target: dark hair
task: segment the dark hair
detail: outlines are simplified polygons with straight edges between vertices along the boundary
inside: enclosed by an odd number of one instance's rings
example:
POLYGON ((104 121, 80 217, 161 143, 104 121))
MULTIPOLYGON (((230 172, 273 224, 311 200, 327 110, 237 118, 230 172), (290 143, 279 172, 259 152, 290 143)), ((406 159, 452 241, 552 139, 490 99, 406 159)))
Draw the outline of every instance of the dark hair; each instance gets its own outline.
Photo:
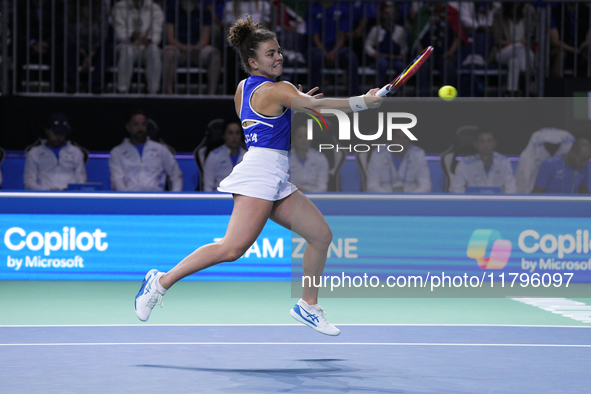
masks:
POLYGON ((233 120, 227 120, 224 122, 223 129, 223 134, 225 134, 227 132, 229 125, 233 124, 237 124, 242 131, 242 127, 239 121, 233 120))
POLYGON ((587 144, 591 144, 591 137, 590 137, 586 135, 578 135, 573 142, 571 149, 572 150, 576 152, 578 152, 582 149, 586 142, 587 144))
POLYGON ((130 122, 133 117, 137 115, 142 115, 147 118, 146 112, 141 108, 134 108, 130 113, 127 119, 127 121, 126 123, 130 122))
POLYGON ((227 39, 229 43, 236 51, 239 54, 241 66, 246 73, 251 74, 251 69, 248 63, 248 58, 256 58, 256 51, 261 43, 269 40, 270 39, 278 39, 275 33, 265 28, 264 29, 260 23, 254 23, 251 16, 248 14, 246 19, 237 20, 234 25, 230 28, 227 39))
POLYGON ((477 140, 478 139, 480 135, 485 134, 490 134, 494 140, 495 138, 496 140, 495 135, 492 131, 485 129, 481 129, 477 131, 475 135, 475 140, 477 140))

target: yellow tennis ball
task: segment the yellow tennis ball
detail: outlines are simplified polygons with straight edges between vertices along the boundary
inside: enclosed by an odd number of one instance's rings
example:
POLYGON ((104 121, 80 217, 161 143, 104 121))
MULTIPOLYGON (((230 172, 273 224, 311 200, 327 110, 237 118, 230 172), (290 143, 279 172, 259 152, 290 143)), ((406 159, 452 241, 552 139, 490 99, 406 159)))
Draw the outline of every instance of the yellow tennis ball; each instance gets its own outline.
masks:
POLYGON ((440 88, 438 93, 441 98, 446 101, 450 101, 454 99, 457 95, 457 91, 455 87, 448 85, 447 85, 440 88))

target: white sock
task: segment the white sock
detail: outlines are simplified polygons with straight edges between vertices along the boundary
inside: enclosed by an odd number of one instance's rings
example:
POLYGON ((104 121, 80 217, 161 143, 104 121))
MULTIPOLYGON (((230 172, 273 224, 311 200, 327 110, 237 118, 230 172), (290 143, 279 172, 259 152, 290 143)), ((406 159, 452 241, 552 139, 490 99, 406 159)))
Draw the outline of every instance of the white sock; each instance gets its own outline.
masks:
POLYGON ((314 308, 317 307, 318 304, 310 305, 305 301, 302 299, 300 299, 300 302, 304 305, 302 306, 314 308))
POLYGON ((156 277, 155 282, 155 286, 159 293, 160 293, 163 295, 165 294, 167 290, 162 287, 159 281, 159 279, 165 274, 163 273, 159 273, 156 277))

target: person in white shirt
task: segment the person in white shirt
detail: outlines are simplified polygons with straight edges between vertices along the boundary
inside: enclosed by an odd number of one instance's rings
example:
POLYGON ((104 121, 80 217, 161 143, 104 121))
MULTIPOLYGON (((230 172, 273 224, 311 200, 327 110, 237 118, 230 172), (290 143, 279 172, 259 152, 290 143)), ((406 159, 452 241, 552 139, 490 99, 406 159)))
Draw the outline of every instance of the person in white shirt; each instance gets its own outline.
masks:
POLYGON ((37 144, 26 151, 25 159, 24 180, 25 189, 32 190, 67 190, 68 184, 85 183, 87 179, 84 154, 82 150, 67 140, 71 128, 66 116, 60 113, 55 113, 49 117, 45 131, 47 139, 41 139, 37 144))
POLYGON ((367 171, 367 192, 387 192, 424 193, 431 192, 432 184, 431 186, 430 174, 425 156, 425 152, 421 149, 411 144, 408 138, 400 129, 393 131, 392 138, 392 144, 398 144, 403 148, 398 152, 390 152, 384 147, 373 152, 369 160, 367 171))
POLYGON ((448 2, 449 5, 458 10, 462 26, 470 32, 478 30, 489 30, 493 25, 495 13, 501 8, 501 2, 482 2, 478 3, 474 2, 448 2))
POLYGON ((129 90, 133 72, 134 64, 138 59, 146 65, 146 74, 149 93, 157 93, 160 87, 161 70, 162 66, 161 52, 159 47, 162 37, 162 32, 164 24, 164 13, 159 5, 150 0, 119 0, 112 9, 113 26, 118 46, 118 75, 117 88, 119 93, 125 93, 129 90))
POLYGON ((243 130, 237 122, 231 122, 226 125, 223 136, 224 140, 224 144, 210 152, 205 161, 203 171, 204 180, 203 181, 203 187, 204 191, 216 191, 221 181, 229 175, 237 164, 241 162, 246 151, 240 144, 243 139, 243 130))
POLYGON ((307 138, 307 130, 305 126, 300 126, 295 131, 292 142, 292 147, 289 154, 290 161, 291 181, 299 189, 304 192, 326 192, 328 188, 329 170, 329 166, 328 161, 324 154, 310 148, 310 142, 307 138))
MULTIPOLYGON (((526 73, 529 67, 532 76, 535 70, 534 64, 535 58, 532 48, 535 40, 535 8, 529 4, 516 2, 514 3, 505 2, 500 10, 495 15, 494 26, 493 30, 495 33, 495 47, 500 48, 495 56, 497 63, 508 67, 507 84, 507 95, 512 97, 518 94, 520 73, 526 73)), ((528 80, 526 86, 530 85, 528 80)))
POLYGON ((551 157, 561 156, 569 152, 574 141, 574 136, 567 131, 555 128, 543 128, 533 132, 526 147, 520 155, 515 174, 518 193, 528 193, 532 192, 539 169, 543 161, 551 157))
POLYGON ((508 158, 494 151, 496 145, 496 141, 493 134, 490 131, 480 130, 476 136, 475 145, 477 151, 477 155, 467 156, 457 165, 454 177, 449 189, 450 193, 465 193, 468 186, 487 187, 500 187, 503 193, 517 193, 517 188, 511 165, 508 158))
POLYGON ((165 145, 152 140, 147 137, 147 119, 145 113, 141 110, 135 110, 131 115, 126 125, 129 136, 119 145, 112 149, 110 153, 109 164, 112 189, 118 191, 164 191, 168 177, 171 191, 181 191, 183 186, 182 173, 173 155, 165 145))
POLYGON ((221 70, 221 55, 219 50, 211 45, 212 28, 211 14, 207 8, 195 0, 185 0, 178 2, 168 2, 166 12, 166 45, 164 49, 165 66, 164 83, 167 95, 175 93, 173 86, 175 79, 177 65, 185 67, 189 65, 207 68, 208 84, 207 93, 211 95, 216 94, 221 70))

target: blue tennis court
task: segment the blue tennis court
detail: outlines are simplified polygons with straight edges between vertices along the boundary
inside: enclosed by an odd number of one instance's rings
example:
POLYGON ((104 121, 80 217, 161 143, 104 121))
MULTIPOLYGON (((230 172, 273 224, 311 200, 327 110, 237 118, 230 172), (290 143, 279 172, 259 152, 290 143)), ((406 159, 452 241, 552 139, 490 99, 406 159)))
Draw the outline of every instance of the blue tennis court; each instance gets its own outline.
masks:
MULTIPOLYGON (((10 240, 13 250, 27 239, 22 232, 50 234, 67 226, 88 238, 95 228, 106 234, 109 248, 76 251, 84 260, 85 270, 57 269, 34 265, 42 259, 26 250, 7 252, 0 288, 0 298, 4 301, 0 315, 0 393, 373 393, 536 393, 591 393, 591 300, 585 292, 581 298, 560 293, 542 298, 510 292, 499 298, 445 298, 434 292, 432 298, 372 298, 373 293, 355 293, 349 298, 322 297, 321 304, 329 314, 329 320, 343 331, 339 337, 326 337, 296 322, 288 315, 297 298, 289 280, 292 254, 290 235, 269 226, 257 247, 240 262, 205 271, 199 281, 181 281, 166 295, 164 308, 156 308, 146 325, 137 321, 132 304, 147 264, 178 261, 196 245, 205 244, 224 231, 226 218, 214 215, 227 215, 231 200, 211 197, 207 202, 193 196, 168 198, 121 196, 98 199, 42 197, 33 201, 30 196, 7 197, 3 219, 14 235, 10 240), (88 215, 89 205, 98 211, 88 215)), ((335 247, 328 267, 354 275, 354 269, 370 270, 379 259, 392 260, 392 251, 404 251, 392 266, 392 274, 408 273, 402 269, 463 273, 482 272, 477 261, 466 257, 472 233, 478 229, 494 229, 514 245, 506 271, 512 273, 534 272, 523 264, 536 260, 548 265, 549 253, 526 254, 518 241, 526 232, 526 249, 534 246, 531 228, 541 237, 564 237, 588 226, 588 197, 578 200, 542 198, 532 200, 449 197, 420 201, 389 198, 330 199, 320 196, 316 201, 333 225, 335 247), (364 216, 346 216, 352 206, 365 208, 364 216)), ((574 272, 579 283, 588 283, 589 269, 574 272)), ((59 253, 48 248, 57 257, 74 258, 74 251, 59 253)), ((573 253, 567 258, 582 261, 588 255, 573 253)), ((483 296, 476 289, 473 297, 483 296)))
POLYGON ((193 393, 269 393, 273 392, 324 393, 334 392, 365 393, 591 393, 588 373, 591 357, 591 330, 585 327, 559 327, 464 325, 342 325, 342 335, 336 338, 324 337, 304 326, 288 325, 190 325, 48 326, 5 326, 0 328, 1 349, 4 366, 0 375, 4 393, 118 393, 127 392, 157 393, 164 392, 193 393))

